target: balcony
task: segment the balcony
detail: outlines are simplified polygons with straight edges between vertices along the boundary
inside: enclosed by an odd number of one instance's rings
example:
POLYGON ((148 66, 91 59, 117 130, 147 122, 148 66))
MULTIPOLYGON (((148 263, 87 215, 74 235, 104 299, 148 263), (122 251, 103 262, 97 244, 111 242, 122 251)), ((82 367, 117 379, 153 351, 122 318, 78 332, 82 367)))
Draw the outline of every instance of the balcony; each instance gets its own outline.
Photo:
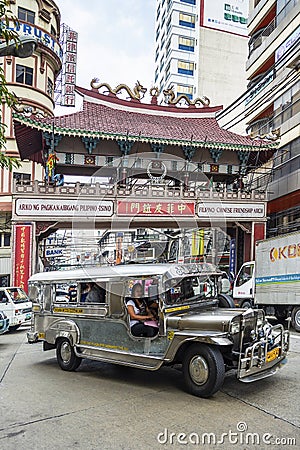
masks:
POLYGON ((54 197, 68 197, 72 198, 90 196, 94 198, 115 200, 124 198, 135 199, 141 198, 142 199, 156 198, 168 200, 173 199, 182 200, 193 199, 197 201, 202 201, 203 199, 220 200, 243 200, 247 199, 251 200, 266 201, 266 193, 258 190, 235 189, 223 183, 213 183, 211 187, 206 182, 199 184, 195 183, 181 184, 181 186, 171 186, 166 183, 149 185, 150 184, 134 185, 135 186, 117 184, 113 185, 97 183, 86 184, 76 183, 66 183, 62 186, 57 186, 44 183, 44 182, 35 181, 33 182, 18 183, 14 182, 13 190, 13 194, 16 198, 21 197, 30 197, 37 196, 37 198, 54 197))

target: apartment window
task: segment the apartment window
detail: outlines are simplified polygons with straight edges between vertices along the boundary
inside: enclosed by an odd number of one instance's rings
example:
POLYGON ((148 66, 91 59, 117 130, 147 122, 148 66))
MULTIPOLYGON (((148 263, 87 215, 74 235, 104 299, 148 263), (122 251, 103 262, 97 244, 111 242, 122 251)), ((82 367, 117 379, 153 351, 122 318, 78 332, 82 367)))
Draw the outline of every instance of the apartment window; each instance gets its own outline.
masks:
POLYGON ((17 64, 16 67, 16 82, 28 85, 33 85, 33 68, 30 67, 17 64))
POLYGON ((195 15, 186 14, 182 13, 180 13, 179 16, 179 25, 191 28, 195 28, 195 15))
POLYGON ((287 120, 294 116, 300 112, 300 80, 289 89, 285 93, 275 100, 274 105, 274 127, 276 128, 278 127, 287 120))
POLYGON ((35 23, 35 12, 26 9, 21 7, 18 7, 18 18, 19 20, 33 24, 35 23))
POLYGON ((276 10, 277 20, 277 25, 288 15, 291 10, 295 7, 299 0, 277 0, 276 10))
POLYGON ((10 247, 11 241, 11 233, 5 232, 0 234, 0 246, 3 247, 10 247))
POLYGON ((196 0, 179 0, 183 3, 188 3, 186 4, 196 5, 196 0))
POLYGON ((156 52, 155 61, 157 61, 159 54, 159 47, 157 47, 156 52))
POLYGON ((188 85, 184 85, 178 84, 177 87, 177 94, 178 96, 182 94, 186 95, 189 99, 192 99, 193 97, 193 86, 188 85))
POLYGON ((47 93, 51 98, 53 95, 53 84, 52 80, 48 77, 47 82, 47 93))
POLYGON ((178 61, 178 73, 181 74, 188 75, 192 76, 194 73, 194 63, 183 61, 178 61))
POLYGON ((181 36, 179 36, 179 42, 178 46, 180 50, 189 51, 194 52, 195 42, 195 40, 194 39, 181 36))

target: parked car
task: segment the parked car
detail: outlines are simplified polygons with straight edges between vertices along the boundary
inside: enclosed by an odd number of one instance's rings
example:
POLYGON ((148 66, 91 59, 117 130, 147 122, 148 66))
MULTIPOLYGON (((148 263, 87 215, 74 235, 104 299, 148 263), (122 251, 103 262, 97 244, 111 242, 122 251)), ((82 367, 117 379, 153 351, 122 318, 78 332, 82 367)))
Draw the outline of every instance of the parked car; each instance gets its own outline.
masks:
POLYGON ((8 330, 9 326, 9 320, 6 315, 3 311, 0 311, 0 335, 4 333, 8 330))
POLYGON ((5 313, 9 320, 9 329, 13 331, 18 329, 22 324, 31 320, 32 308, 32 304, 24 290, 19 287, 0 287, 0 309, 5 313))

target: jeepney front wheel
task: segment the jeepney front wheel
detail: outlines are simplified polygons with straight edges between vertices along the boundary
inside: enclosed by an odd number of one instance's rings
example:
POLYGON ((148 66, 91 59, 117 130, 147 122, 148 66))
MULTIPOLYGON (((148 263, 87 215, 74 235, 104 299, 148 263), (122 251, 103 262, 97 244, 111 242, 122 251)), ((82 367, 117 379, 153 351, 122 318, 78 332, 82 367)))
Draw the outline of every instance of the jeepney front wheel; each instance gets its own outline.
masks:
POLYGON ((74 371, 78 368, 82 361, 82 359, 78 357, 75 353, 74 348, 71 344, 69 340, 66 338, 60 338, 57 343, 56 354, 58 363, 62 370, 69 371, 74 371))
POLYGON ((209 397, 219 390, 223 383, 225 372, 225 367, 223 357, 219 349, 207 345, 199 344, 192 344, 187 350, 183 362, 183 371, 184 379, 187 391, 193 395, 205 398, 209 397))

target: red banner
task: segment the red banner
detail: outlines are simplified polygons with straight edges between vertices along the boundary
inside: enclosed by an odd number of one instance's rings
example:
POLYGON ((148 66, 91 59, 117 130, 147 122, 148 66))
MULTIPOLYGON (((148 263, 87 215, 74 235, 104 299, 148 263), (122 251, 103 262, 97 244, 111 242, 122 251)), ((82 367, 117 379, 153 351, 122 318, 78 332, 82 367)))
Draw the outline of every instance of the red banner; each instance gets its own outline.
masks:
POLYGON ((14 225, 14 253, 13 276, 13 285, 21 288, 28 292, 28 280, 31 274, 31 259, 32 237, 32 225, 14 225))
POLYGON ((117 215, 122 216, 157 216, 155 217, 164 216, 194 216, 195 212, 195 202, 180 202, 172 201, 168 202, 152 201, 118 201, 117 215))

